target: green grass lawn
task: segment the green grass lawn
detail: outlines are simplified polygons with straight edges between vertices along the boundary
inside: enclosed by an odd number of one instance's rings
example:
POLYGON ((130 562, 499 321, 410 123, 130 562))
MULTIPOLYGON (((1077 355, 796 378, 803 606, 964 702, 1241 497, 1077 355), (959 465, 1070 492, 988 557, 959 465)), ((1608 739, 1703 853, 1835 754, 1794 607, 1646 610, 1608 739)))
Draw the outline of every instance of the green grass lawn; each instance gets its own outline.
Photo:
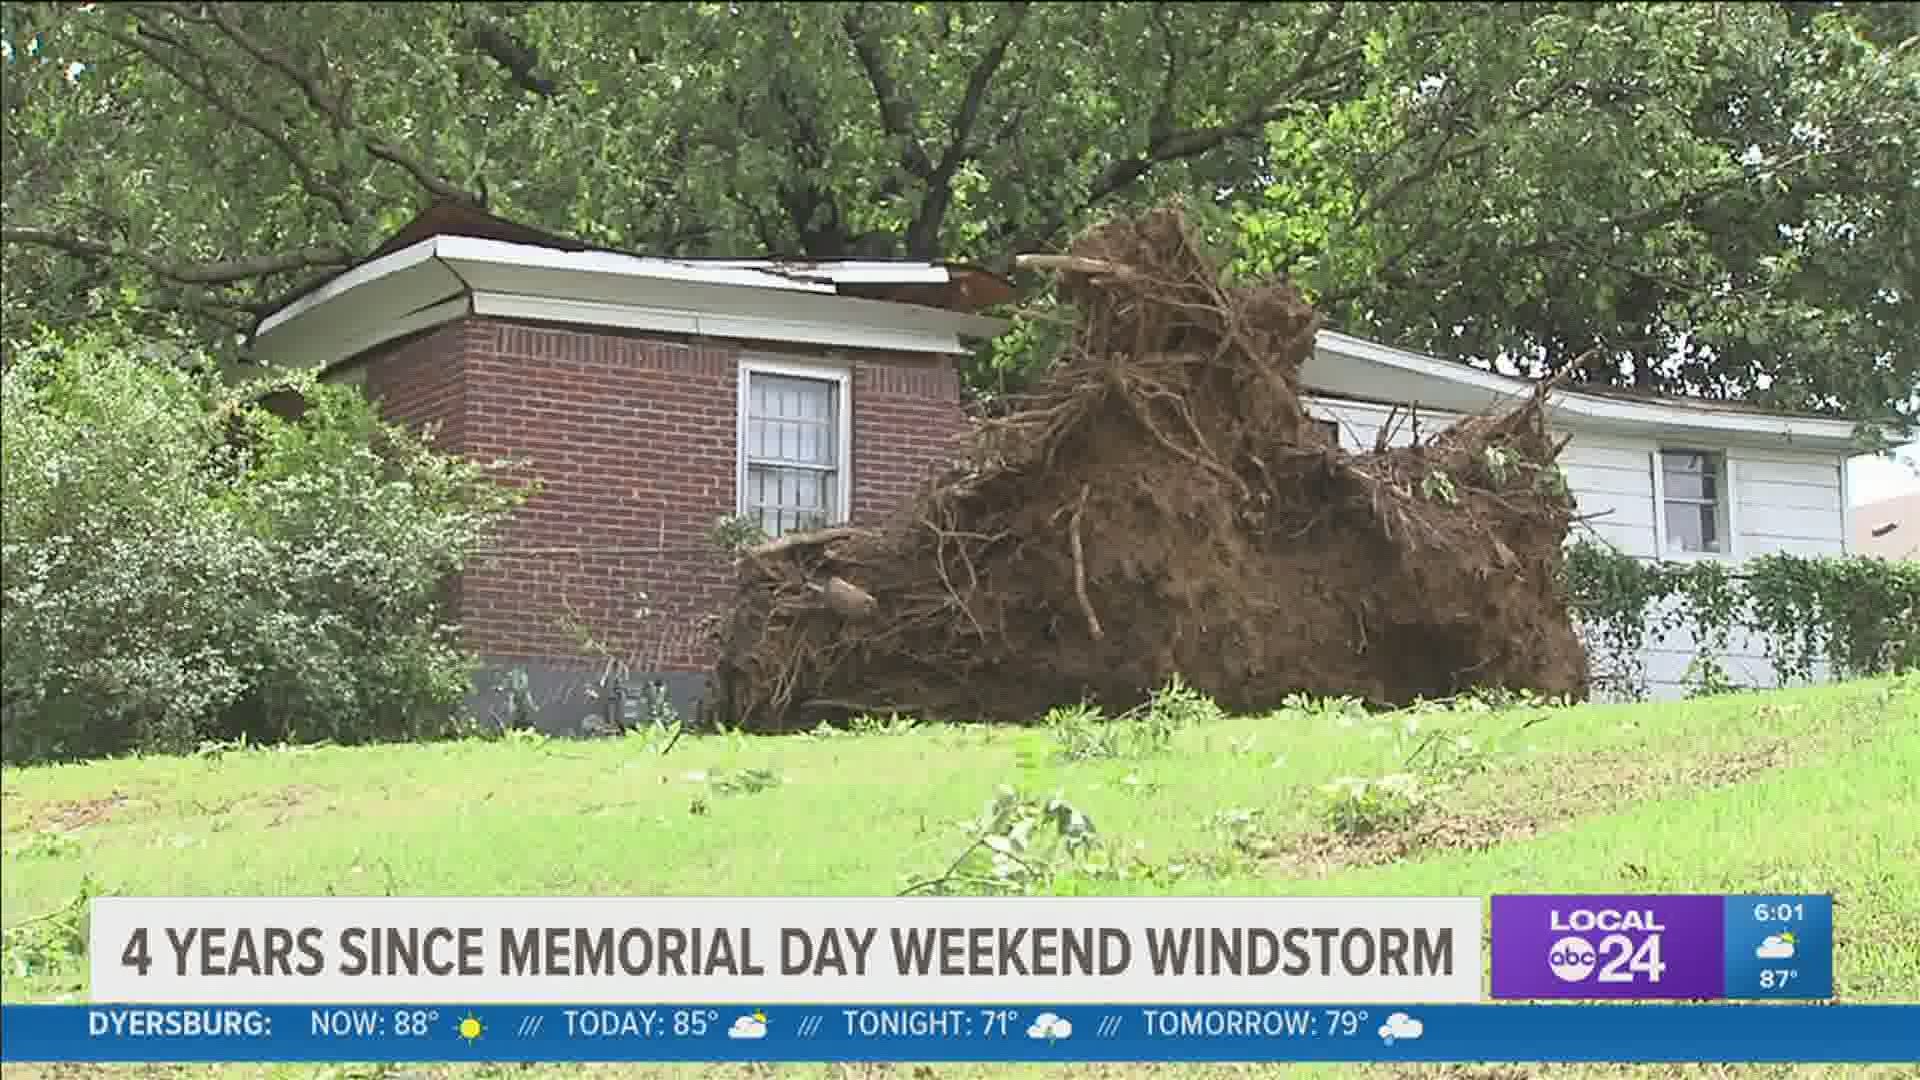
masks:
MULTIPOLYGON (((663 754, 661 740, 506 740, 391 747, 244 750, 5 771, 0 796, 5 848, 0 911, 7 935, 6 1000, 82 1000, 85 960, 72 949, 70 909, 89 889, 139 895, 626 894, 885 895, 946 871, 971 843, 963 828, 1004 785, 1042 798, 1058 794, 1091 817, 1103 842, 1094 861, 1064 861, 1023 887, 1031 891, 1121 894, 1485 895, 1501 891, 1833 892, 1837 898, 1836 995, 1846 1002, 1920 1002, 1920 678, 1655 705, 1430 709, 1373 717, 1329 704, 1266 715, 1124 726, 1116 747, 1095 728, 874 727, 857 733, 802 737, 685 736, 663 754), (1431 792, 1417 804, 1347 805, 1349 821, 1381 827, 1366 835, 1334 828, 1327 783, 1412 772, 1431 792)), ((1181 1077, 1243 1075, 1246 1069, 1126 1068, 1181 1077)), ((1580 1068, 1551 1075, 1674 1075, 1676 1070, 1580 1068)), ((1427 1070, 1426 1075, 1526 1076, 1548 1069, 1427 1070)), ((219 1075, 316 1076, 327 1070, 247 1067, 219 1075)), ((387 1074, 482 1076, 486 1070, 401 1068, 387 1074)), ((606 1068, 599 1075, 688 1075, 690 1070, 606 1068)), ((938 1066, 912 1075, 957 1079, 983 1070, 938 1066)), ((792 1075, 862 1075, 856 1068, 793 1070, 792 1075)), ((568 1069, 492 1071, 519 1076, 576 1074, 568 1069)), ((210 1070, 148 1069, 142 1075, 207 1075, 210 1070)), ((1812 1070, 1755 1069, 1737 1075, 1798 1075, 1812 1070)), ((1120 1074, 1114 1067, 1089 1067, 1073 1075, 1120 1074)), ((1313 1076, 1330 1070, 1268 1067, 1313 1076)))

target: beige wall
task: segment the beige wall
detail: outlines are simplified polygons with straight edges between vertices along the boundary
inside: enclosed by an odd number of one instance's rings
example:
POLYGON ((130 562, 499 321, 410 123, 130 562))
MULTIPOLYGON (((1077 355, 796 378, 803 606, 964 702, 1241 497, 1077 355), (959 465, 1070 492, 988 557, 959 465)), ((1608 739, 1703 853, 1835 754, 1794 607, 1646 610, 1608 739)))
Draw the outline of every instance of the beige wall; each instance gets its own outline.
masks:
POLYGON ((1911 493, 1855 507, 1851 513, 1852 529, 1850 549, 1856 553, 1874 555, 1894 559, 1920 559, 1920 493, 1911 493), (1879 536, 1872 534, 1890 524, 1895 527, 1879 536))

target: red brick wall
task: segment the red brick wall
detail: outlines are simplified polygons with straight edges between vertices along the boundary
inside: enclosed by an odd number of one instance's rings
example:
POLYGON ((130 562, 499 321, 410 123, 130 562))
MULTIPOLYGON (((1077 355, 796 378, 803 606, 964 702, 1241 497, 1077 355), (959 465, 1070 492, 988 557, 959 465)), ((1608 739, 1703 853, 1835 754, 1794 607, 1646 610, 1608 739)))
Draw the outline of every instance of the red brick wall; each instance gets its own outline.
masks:
POLYGON ((460 322, 435 328, 383 348, 377 355, 364 359, 358 367, 364 392, 371 398, 382 401, 385 413, 418 428, 430 423, 439 424, 436 444, 447 451, 465 451, 466 414, 465 381, 466 336, 460 322))
POLYGON ((856 364, 851 395, 855 403, 852 417, 855 483, 851 515, 856 523, 871 524, 914 496, 930 472, 952 461, 958 436, 967 426, 960 405, 958 373, 950 361, 908 357, 856 364))
MULTIPOLYGON (((442 420, 442 445, 480 459, 524 458, 541 486, 500 536, 496 550, 462 576, 461 618, 470 646, 487 657, 574 662, 587 666, 600 654, 580 642, 582 630, 639 671, 704 671, 713 659, 703 618, 721 609, 732 587, 731 568, 706 538, 714 518, 735 511, 737 377, 742 344, 468 317, 375 357, 366 368, 368 393, 384 400, 387 414, 408 423, 442 420)), ((868 354, 855 357, 852 384, 854 517, 873 522, 911 494, 930 469, 950 459, 953 436, 965 427, 955 371, 946 361, 868 354)), ((794 346, 768 346, 753 352, 795 354, 794 346)))

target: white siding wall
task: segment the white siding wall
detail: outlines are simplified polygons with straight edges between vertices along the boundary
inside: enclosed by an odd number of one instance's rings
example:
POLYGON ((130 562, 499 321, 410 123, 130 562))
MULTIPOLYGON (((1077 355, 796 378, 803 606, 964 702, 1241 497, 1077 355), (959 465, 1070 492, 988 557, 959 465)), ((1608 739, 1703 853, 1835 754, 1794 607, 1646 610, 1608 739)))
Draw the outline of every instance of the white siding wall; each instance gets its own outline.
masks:
MULTIPOLYGON (((1736 561, 1766 554, 1784 553, 1805 556, 1832 556, 1846 553, 1840 482, 1841 460, 1824 454, 1786 450, 1702 447, 1689 443, 1689 448, 1722 449, 1733 473, 1732 488, 1735 523, 1732 552, 1736 561)), ((1698 651, 1690 628, 1683 627, 1650 644, 1647 656, 1647 679, 1655 697, 1683 696, 1686 670, 1698 651)), ((1772 686, 1778 682, 1764 642, 1757 635, 1734 634, 1721 661, 1732 680, 1743 685, 1772 686)), ((1815 666, 1815 680, 1827 677, 1824 663, 1815 666)))
MULTIPOLYGON (((1724 452, 1732 474, 1733 558, 1780 552, 1804 555, 1832 555, 1845 553, 1839 458, 1819 453, 1725 447, 1682 441, 1685 448, 1724 452)), ((1574 536, 1601 540, 1623 552, 1646 560, 1658 552, 1654 477, 1660 440, 1652 435, 1641 437, 1575 432, 1560 461, 1586 522, 1576 525, 1574 536)), ((1657 699, 1685 695, 1685 674, 1696 653, 1691 630, 1684 628, 1650 643, 1644 658, 1649 692, 1657 699)), ((1370 449, 1392 410, 1382 405, 1309 398, 1313 413, 1340 422, 1342 446, 1350 449, 1370 449)), ((1721 660, 1731 679, 1746 685, 1767 686, 1777 681, 1761 640, 1736 633, 1721 660)), ((1453 414, 1423 412, 1417 415, 1423 436, 1457 420, 1453 414)), ((1414 431, 1403 408, 1391 445, 1410 444, 1414 431)))

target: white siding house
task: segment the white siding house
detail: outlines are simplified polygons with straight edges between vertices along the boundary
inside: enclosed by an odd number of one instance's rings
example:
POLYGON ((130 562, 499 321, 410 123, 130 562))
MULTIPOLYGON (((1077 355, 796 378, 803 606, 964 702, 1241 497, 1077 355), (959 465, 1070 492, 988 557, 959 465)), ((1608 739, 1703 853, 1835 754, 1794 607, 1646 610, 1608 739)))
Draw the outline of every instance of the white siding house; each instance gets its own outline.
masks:
MULTIPOLYGON (((1642 558, 1743 560, 1760 554, 1838 555, 1849 548, 1844 462, 1854 453, 1849 421, 1763 413, 1694 399, 1646 399, 1572 390, 1555 393, 1548 410, 1550 426, 1571 438, 1559 462, 1586 521, 1576 527, 1575 538, 1598 539, 1627 554, 1642 558)), ((1322 332, 1302 376, 1312 411, 1337 425, 1345 449, 1369 449, 1398 405, 1391 445, 1405 445, 1466 415, 1517 402, 1532 390, 1529 382, 1331 332, 1322 332)), ((1682 696, 1687 669, 1696 654, 1690 633, 1683 629, 1650 643, 1643 658, 1648 692, 1657 698, 1682 696)), ((1721 661, 1732 680, 1755 687, 1774 684, 1774 671, 1761 642, 1736 635, 1721 661)))

